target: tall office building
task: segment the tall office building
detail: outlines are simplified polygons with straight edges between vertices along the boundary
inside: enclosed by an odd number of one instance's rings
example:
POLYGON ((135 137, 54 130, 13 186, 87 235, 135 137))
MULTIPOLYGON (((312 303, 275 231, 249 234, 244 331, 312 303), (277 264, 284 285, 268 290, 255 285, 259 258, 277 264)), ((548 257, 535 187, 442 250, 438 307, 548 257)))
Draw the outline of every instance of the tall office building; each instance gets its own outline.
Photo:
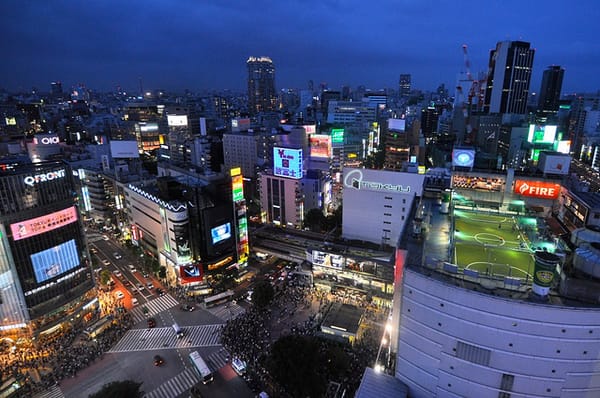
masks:
POLYGON ((548 67, 543 74, 538 107, 541 112, 546 113, 555 113, 558 111, 564 73, 564 68, 554 65, 548 67))
POLYGON ((276 111, 275 73, 275 68, 272 61, 269 57, 250 57, 247 61, 248 75, 248 108, 251 115, 255 115, 261 112, 276 111))
POLYGON ((491 113, 505 113, 526 114, 526 109, 535 50, 530 47, 530 43, 521 41, 499 41, 495 49, 490 51, 489 68, 484 107, 484 111, 491 113))
POLYGON ((72 171, 67 164, 57 161, 24 165, 4 164, 0 176, 0 318, 2 322, 0 337, 23 336, 41 336, 52 333, 62 326, 78 326, 92 319, 98 307, 83 226, 80 219, 72 171))
POLYGON ((399 80, 399 93, 401 98, 406 98, 410 96, 411 86, 411 74, 401 74, 399 80))

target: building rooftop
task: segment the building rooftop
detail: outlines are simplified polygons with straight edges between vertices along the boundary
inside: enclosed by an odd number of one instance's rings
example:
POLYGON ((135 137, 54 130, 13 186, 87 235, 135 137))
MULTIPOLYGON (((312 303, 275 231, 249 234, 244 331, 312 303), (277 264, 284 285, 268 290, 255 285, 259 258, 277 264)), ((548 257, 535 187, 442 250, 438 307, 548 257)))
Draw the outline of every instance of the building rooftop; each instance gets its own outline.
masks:
POLYGON ((364 310, 352 305, 339 303, 334 303, 324 319, 322 325, 345 332, 356 334, 358 330, 361 318, 363 314, 364 310))
POLYGON ((364 373, 359 387, 355 394, 355 398, 384 398, 389 397, 400 398, 404 398, 408 396, 408 386, 396 378, 387 374, 375 371, 373 368, 367 367, 364 373))

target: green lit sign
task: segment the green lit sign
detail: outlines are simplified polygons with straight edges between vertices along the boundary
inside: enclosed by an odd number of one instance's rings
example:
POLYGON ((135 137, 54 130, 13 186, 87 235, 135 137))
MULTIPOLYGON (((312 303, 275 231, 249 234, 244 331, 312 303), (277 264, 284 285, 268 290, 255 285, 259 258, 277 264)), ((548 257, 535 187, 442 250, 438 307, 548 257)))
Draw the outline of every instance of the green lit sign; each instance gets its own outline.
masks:
POLYGON ((332 143, 343 143, 344 141, 344 129, 332 129, 331 131, 331 135, 332 143))

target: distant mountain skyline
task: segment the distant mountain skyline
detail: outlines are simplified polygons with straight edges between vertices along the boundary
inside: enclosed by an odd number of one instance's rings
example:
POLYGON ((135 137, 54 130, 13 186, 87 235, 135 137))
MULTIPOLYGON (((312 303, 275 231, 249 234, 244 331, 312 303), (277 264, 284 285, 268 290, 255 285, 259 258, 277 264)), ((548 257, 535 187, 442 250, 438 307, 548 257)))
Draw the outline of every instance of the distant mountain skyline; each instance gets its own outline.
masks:
POLYGON ((565 68, 562 94, 600 90, 600 51, 597 2, 589 0, 569 4, 555 0, 541 2, 505 1, 476 2, 471 0, 456 2, 425 0, 387 0, 371 3, 354 0, 255 2, 209 1, 171 1, 123 2, 111 0, 96 2, 57 1, 40 3, 5 0, 0 3, 0 32, 3 38, 3 59, 0 65, 0 87, 10 91, 27 91, 33 87, 47 92, 52 81, 61 81, 65 90, 79 82, 99 91, 113 91, 118 86, 130 91, 139 91, 140 77, 145 89, 164 89, 170 92, 232 89, 245 92, 247 74, 245 62, 249 56, 270 56, 276 68, 276 88, 306 89, 311 79, 317 88, 323 82, 333 89, 363 85, 369 89, 398 88, 400 73, 412 74, 412 87, 432 91, 443 82, 453 95, 458 75, 466 69, 461 45, 467 44, 472 75, 487 71, 489 52, 501 40, 523 40, 531 43, 536 50, 530 91, 539 92, 543 71, 552 64, 565 68))

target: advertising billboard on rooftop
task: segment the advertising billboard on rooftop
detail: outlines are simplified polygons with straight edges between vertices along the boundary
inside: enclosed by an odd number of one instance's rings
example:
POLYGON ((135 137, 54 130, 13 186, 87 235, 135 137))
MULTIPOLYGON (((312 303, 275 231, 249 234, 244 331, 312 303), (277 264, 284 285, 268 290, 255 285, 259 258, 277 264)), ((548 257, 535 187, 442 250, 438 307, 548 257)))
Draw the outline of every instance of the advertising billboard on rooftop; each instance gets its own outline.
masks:
POLYGON ((309 137, 310 151, 310 156, 313 158, 327 158, 331 157, 331 137, 327 135, 320 135, 314 134, 309 137))
POLYGON ((452 152, 452 165, 462 167, 473 167, 475 158, 475 149, 465 149, 455 148, 452 152))
POLYGON ((546 125, 530 124, 529 128, 528 137, 527 141, 531 143, 553 143, 555 139, 557 131, 557 125, 546 125))
POLYGON ((188 124, 188 120, 187 115, 167 115, 167 120, 168 126, 187 126, 188 124))
POLYGON ((273 157, 274 161, 273 170, 275 176, 287 177, 297 179, 301 179, 303 175, 302 149, 292 149, 288 148, 274 147, 273 157))
POLYGON ((111 154, 113 158, 139 158, 139 152, 137 144, 137 141, 133 140, 128 141, 110 141, 111 154))

